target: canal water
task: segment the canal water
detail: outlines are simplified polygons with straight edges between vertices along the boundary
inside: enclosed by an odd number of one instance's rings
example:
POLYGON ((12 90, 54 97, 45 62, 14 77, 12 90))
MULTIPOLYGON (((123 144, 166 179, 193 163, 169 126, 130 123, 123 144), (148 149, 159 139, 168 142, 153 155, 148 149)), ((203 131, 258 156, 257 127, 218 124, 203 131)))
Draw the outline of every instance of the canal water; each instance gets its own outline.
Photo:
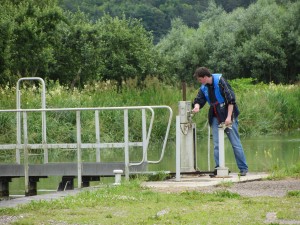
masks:
MULTIPOLYGON (((243 138, 241 139, 245 152, 249 168, 249 172, 267 172, 272 170, 275 168, 285 167, 296 164, 300 162, 300 131, 289 134, 272 136, 264 136, 252 138, 243 138)), ((213 143, 211 139, 210 151, 208 151, 208 138, 202 138, 197 140, 197 166, 200 171, 204 171, 213 170, 214 166, 213 155, 213 143), (208 158, 210 159, 208 163, 208 158)), ((175 141, 168 141, 164 158, 161 163, 150 165, 148 170, 155 171, 168 171, 175 172, 176 164, 175 149, 175 141)), ((50 177, 48 178, 43 178, 37 183, 38 187, 38 194, 56 191, 58 185, 61 180, 61 177, 50 177)), ((238 172, 231 146, 227 138, 225 138, 225 163, 231 172, 238 172)), ((14 178, 10 185, 10 195, 24 195, 24 178, 14 178)), ((161 143, 154 146, 149 146, 148 160, 158 160, 160 156, 161 143)), ((113 183, 115 178, 101 178, 101 182, 91 182, 91 185, 97 185, 100 183, 113 183)), ((108 158, 115 158, 119 156, 122 161, 123 156, 120 149, 110 153, 108 158)), ((90 156, 91 152, 87 152, 85 157, 88 161, 94 158, 90 156)), ((131 156, 131 158, 140 158, 140 156, 137 152, 137 156, 131 156)), ((75 187, 77 187, 77 181, 75 178, 74 183, 75 187)))

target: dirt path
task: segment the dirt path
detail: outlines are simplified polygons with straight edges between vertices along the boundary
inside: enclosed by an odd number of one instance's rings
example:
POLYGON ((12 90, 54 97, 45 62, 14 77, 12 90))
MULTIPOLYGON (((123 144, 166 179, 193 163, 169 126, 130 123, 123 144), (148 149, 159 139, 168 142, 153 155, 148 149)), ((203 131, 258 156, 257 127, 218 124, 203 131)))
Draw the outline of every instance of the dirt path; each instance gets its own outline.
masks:
POLYGON ((152 189, 157 191, 164 192, 172 192, 193 191, 191 190, 207 193, 212 193, 216 191, 225 189, 232 192, 240 194, 242 196, 252 197, 265 196, 278 197, 282 197, 286 195, 288 191, 292 191, 299 190, 300 192, 300 179, 286 179, 284 180, 272 180, 250 181, 244 182, 234 183, 229 187, 219 186, 197 187, 190 187, 192 188, 184 187, 173 187, 165 188, 153 187, 152 189))

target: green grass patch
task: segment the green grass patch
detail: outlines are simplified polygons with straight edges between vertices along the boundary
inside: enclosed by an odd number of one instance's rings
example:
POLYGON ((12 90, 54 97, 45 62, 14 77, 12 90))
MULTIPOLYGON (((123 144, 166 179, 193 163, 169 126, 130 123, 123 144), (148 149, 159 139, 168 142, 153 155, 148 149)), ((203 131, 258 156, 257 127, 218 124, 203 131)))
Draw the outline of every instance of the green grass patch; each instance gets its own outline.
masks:
POLYGON ((83 191, 75 196, 68 196, 64 198, 50 201, 34 201, 26 205, 11 209, 0 209, 0 216, 7 215, 13 215, 18 217, 14 224, 110 224, 234 224, 240 224, 242 219, 243 224, 263 224, 267 213, 270 212, 278 212, 281 218, 287 218, 296 220, 300 220, 300 216, 296 206, 299 202, 297 197, 290 196, 279 198, 264 197, 248 198, 224 190, 213 193, 203 193, 195 191, 187 191, 179 193, 167 193, 155 192, 147 188, 141 187, 141 180, 132 180, 129 182, 125 182, 118 186, 103 186, 91 191, 83 191))
POLYGON ((223 181, 221 182, 215 186, 219 187, 222 187, 227 188, 232 187, 234 183, 231 181, 223 181))
POLYGON ((297 190, 293 191, 288 191, 287 196, 290 197, 300 197, 300 190, 297 190))
POLYGON ((293 165, 282 167, 280 167, 276 165, 272 170, 270 174, 267 178, 267 179, 272 180, 278 180, 283 179, 289 177, 296 178, 300 178, 300 163, 298 163, 293 165))

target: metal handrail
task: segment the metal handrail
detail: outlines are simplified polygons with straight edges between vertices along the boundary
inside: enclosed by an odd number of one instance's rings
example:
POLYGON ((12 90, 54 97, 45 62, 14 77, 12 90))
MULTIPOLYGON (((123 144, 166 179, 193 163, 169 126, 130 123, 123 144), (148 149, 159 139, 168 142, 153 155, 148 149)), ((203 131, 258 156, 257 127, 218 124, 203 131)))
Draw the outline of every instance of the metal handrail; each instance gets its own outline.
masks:
POLYGON ((29 184, 28 161, 28 149, 44 149, 44 163, 48 163, 48 149, 55 148, 77 148, 77 165, 78 187, 81 187, 82 180, 82 169, 81 148, 96 148, 96 161, 100 163, 100 147, 109 147, 113 148, 120 147, 124 148, 125 160, 125 175, 126 179, 129 179, 129 166, 140 165, 145 162, 150 163, 159 163, 163 158, 169 133, 173 113, 171 108, 168 106, 140 106, 118 107, 107 107, 85 108, 46 108, 46 92, 45 83, 43 79, 39 77, 25 77, 19 79, 16 86, 16 109, 0 110, 0 112, 12 112, 16 113, 17 133, 16 144, 0 144, 0 149, 16 149, 16 162, 20 165, 20 149, 24 148, 24 165, 25 187, 25 191, 28 192, 29 184), (46 112, 52 112, 55 111, 76 111, 76 135, 77 143, 47 144, 47 139, 46 112), (124 143, 100 143, 99 112, 106 110, 124 110, 124 143), (152 130, 154 119, 154 110, 152 110, 158 108, 167 108, 170 112, 167 128, 161 153, 159 160, 155 161, 148 161, 147 156, 148 147, 152 130), (41 103, 42 101, 41 109, 21 109, 21 98, 20 83, 23 81, 34 81, 32 80, 38 81, 42 84, 41 103), (28 144, 27 123, 27 112, 41 112, 42 116, 42 144, 28 144), (81 130, 80 111, 89 111, 91 110, 95 111, 95 125, 96 143, 82 143, 81 138, 81 130), (128 110, 136 110, 138 109, 142 110, 142 142, 129 142, 128 123, 128 110), (130 163, 129 156, 129 146, 143 146, 143 152, 141 161, 137 163, 130 163), (146 109, 150 110, 151 114, 150 124, 147 133, 146 118, 146 109), (23 132, 24 144, 22 144, 21 135, 22 130, 21 127, 21 112, 23 116, 23 132))
MULTIPOLYGON (((16 109, 21 109, 21 102, 20 85, 22 81, 39 81, 42 85, 41 99, 42 105, 41 109, 46 109, 46 90, 45 83, 43 79, 39 77, 23 77, 25 78, 21 78, 17 81, 16 90, 16 109)), ((47 142, 46 137, 46 112, 42 110, 42 143, 46 143, 47 142)), ((21 144, 21 115, 19 111, 17 114, 17 143, 21 144)), ((43 146, 44 152, 44 161, 48 163, 48 151, 46 146, 43 146)), ((16 149, 16 159, 19 164, 20 162, 20 157, 19 149, 16 149)))
MULTIPOLYGON (((0 149, 28 149, 28 148, 32 149, 47 148, 45 149, 60 148, 77 148, 78 162, 78 185, 81 186, 81 149, 86 148, 101 148, 105 147, 118 148, 125 148, 125 177, 129 180, 129 166, 140 165, 145 162, 150 163, 159 163, 163 158, 169 133, 173 112, 169 106, 130 106, 128 107, 106 107, 84 108, 58 108, 36 109, 14 109, 0 110, 0 112, 13 112, 19 114, 23 113, 24 144, 22 144, 20 139, 16 144, 1 144, 0 149), (44 142, 40 144, 32 144, 28 143, 27 132, 27 112, 41 112, 46 114, 46 112, 53 112, 55 111, 76 111, 77 140, 77 143, 72 143, 50 144, 44 142), (100 140, 96 140, 97 143, 81 143, 80 118, 80 111, 90 111, 92 110, 96 112, 108 110, 123 110, 124 112, 124 143, 100 143, 100 140), (158 108, 165 108, 169 110, 169 119, 160 158, 156 161, 147 161, 147 152, 152 130, 154 119, 155 114, 153 109, 157 109, 158 108), (128 134, 129 133, 125 134, 128 130, 128 117, 127 112, 129 110, 142 110, 144 119, 145 115, 145 110, 150 110, 151 114, 150 124, 147 133, 146 131, 146 127, 143 128, 143 142, 129 142, 128 138, 128 134), (140 162, 136 163, 129 163, 129 146, 143 146, 143 156, 140 162)), ((25 174, 27 174, 26 171, 27 166, 25 166, 25 174)), ((97 132, 97 128, 96 131, 96 135, 100 135, 97 132)), ((23 158, 28 159, 28 155, 23 158)), ((144 125, 147 122, 145 122, 143 118, 144 125)), ((95 118, 95 124, 97 121, 95 118)), ((21 119, 18 120, 21 122, 21 119)), ((99 159, 100 162, 100 156, 99 159)))
POLYGON ((164 108, 168 109, 170 114, 169 115, 168 123, 166 133, 164 139, 164 141, 161 153, 159 160, 155 161, 148 161, 146 162, 156 164, 161 162, 163 158, 165 150, 168 137, 170 129, 173 113, 172 109, 168 106, 150 106, 153 108, 164 108))

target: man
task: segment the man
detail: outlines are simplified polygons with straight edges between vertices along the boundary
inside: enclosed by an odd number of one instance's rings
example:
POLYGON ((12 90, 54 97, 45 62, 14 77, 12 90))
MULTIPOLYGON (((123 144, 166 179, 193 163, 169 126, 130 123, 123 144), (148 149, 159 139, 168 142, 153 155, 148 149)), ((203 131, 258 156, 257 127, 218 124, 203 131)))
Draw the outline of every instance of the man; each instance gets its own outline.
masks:
POLYGON ((228 82, 223 78, 221 74, 211 74, 207 68, 203 67, 200 67, 195 70, 194 77, 202 84, 196 97, 194 101, 194 107, 192 111, 193 113, 197 113, 207 102, 210 106, 209 111, 209 123, 212 127, 212 131, 214 146, 214 157, 216 168, 219 167, 219 147, 218 128, 219 124, 223 123, 227 126, 231 126, 231 129, 227 128, 226 127, 225 131, 232 146, 234 153, 237 165, 240 171, 240 176, 244 176, 248 173, 248 168, 245 157, 244 152, 240 139, 238 131, 238 119, 239 111, 237 106, 234 92, 228 82))

